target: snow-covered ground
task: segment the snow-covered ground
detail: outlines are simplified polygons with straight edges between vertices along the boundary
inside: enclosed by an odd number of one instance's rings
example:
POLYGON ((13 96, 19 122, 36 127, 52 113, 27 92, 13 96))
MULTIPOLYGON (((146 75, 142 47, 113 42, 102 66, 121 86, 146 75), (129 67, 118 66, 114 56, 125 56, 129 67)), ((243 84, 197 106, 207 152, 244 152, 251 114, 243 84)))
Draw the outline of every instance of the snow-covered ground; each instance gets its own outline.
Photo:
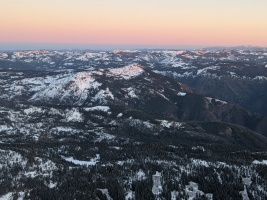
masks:
POLYGON ((114 68, 109 70, 110 72, 109 76, 113 76, 123 79, 127 79, 125 80, 131 79, 142 74, 144 71, 144 70, 141 66, 137 64, 132 64, 134 65, 131 65, 119 68, 114 68))
POLYGON ((100 155, 98 154, 96 154, 96 157, 91 159, 89 160, 91 161, 83 161, 75 159, 72 157, 62 157, 63 159, 69 162, 73 163, 77 165, 83 165, 90 166, 95 165, 99 162, 100 158, 100 155))
POLYGON ((262 164, 263 165, 267 165, 267 160, 257 161, 259 160, 254 160, 252 163, 257 165, 262 164))

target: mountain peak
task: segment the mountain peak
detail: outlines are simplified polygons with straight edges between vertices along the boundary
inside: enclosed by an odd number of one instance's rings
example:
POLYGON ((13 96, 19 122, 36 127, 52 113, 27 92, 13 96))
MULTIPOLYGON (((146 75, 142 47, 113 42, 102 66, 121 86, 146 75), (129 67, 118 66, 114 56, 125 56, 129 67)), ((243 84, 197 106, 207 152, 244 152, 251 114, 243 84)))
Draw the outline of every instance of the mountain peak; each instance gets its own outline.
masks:
POLYGON ((110 74, 111 76, 115 76, 119 78, 120 79, 127 79, 125 80, 131 79, 142 74, 144 71, 144 67, 138 64, 135 63, 124 67, 116 68, 109 69, 110 74))

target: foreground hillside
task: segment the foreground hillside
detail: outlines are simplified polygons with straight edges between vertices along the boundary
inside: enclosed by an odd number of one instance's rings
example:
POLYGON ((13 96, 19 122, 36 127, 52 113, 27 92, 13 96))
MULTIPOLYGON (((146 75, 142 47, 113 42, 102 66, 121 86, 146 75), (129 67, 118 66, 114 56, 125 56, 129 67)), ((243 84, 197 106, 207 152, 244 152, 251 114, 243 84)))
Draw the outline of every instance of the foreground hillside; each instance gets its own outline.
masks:
POLYGON ((68 71, 55 70, 43 71, 39 70, 1 69, 0 122, 0 198, 45 199, 191 199, 243 199, 247 197, 251 199, 265 199, 267 195, 267 158, 266 117, 250 112, 238 106, 207 95, 203 95, 174 79, 155 73, 150 69, 138 64, 132 64, 127 66, 84 70, 74 68, 68 71))

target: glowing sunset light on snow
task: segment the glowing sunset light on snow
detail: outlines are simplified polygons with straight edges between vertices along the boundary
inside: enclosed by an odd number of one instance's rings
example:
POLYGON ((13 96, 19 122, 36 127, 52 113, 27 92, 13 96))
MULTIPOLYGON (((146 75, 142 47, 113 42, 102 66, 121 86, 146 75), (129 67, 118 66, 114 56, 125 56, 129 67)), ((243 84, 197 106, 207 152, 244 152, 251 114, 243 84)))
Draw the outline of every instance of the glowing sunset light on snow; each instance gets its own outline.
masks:
POLYGON ((71 44, 97 44, 101 45, 110 44, 118 45, 160 46, 212 46, 223 45, 227 46, 242 45, 250 45, 267 46, 267 13, 265 9, 267 6, 267 1, 263 0, 252 1, 248 0, 237 0, 233 1, 227 0, 218 0, 214 1, 206 0, 190 0, 186 1, 178 0, 138 0, 134 1, 120 0, 79 0, 75 1, 69 0, 46 1, 26 0, 14 0, 10 1, 2 1, 0 9, 0 23, 1 27, 0 36, 0 44, 27 43, 71 44))

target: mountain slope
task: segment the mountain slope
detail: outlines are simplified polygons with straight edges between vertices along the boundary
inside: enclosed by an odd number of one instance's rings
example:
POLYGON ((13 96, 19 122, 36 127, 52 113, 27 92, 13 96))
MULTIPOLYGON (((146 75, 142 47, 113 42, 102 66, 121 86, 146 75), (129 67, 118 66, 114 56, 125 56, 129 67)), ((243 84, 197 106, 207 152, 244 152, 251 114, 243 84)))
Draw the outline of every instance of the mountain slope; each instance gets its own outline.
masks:
MULTIPOLYGON (((29 199, 102 199, 110 198, 117 199, 155 199, 159 195, 155 193, 155 175, 160 181, 160 199, 180 198, 185 199, 190 195, 201 195, 202 200, 211 195, 216 199, 242 199, 241 194, 247 193, 251 199, 266 199, 266 184, 267 138, 264 134, 266 122, 264 117, 247 111, 237 106, 218 99, 200 94, 187 86, 171 78, 155 73, 150 69, 134 63, 123 67, 108 67, 108 55, 121 54, 129 56, 138 52, 114 52, 113 54, 103 53, 97 55, 87 54, 80 58, 89 62, 91 55, 96 63, 98 58, 101 64, 104 58, 107 63, 103 68, 82 70, 79 66, 74 65, 72 70, 26 70, 2 69, 0 73, 0 178, 0 198, 29 199), (194 193, 187 188, 194 185, 194 193)), ((20 63, 33 55, 31 63, 33 67, 43 57, 36 52, 28 55, 18 54, 16 58, 22 57, 20 63)), ((65 52, 61 55, 68 55, 72 58, 81 55, 65 52)), ((62 62, 61 56, 57 54, 58 62, 62 62)))
POLYGON ((203 93, 246 108, 253 112, 257 112, 267 116, 266 96, 267 82, 267 53, 266 48, 243 47, 229 48, 209 48, 198 50, 189 51, 181 50, 159 50, 117 50, 110 52, 88 51, 50 51, 44 50, 38 51, 0 52, 0 68, 7 69, 52 71, 80 70, 89 70, 122 66, 138 63, 143 66, 148 67, 159 73, 175 78, 185 83, 203 93))
POLYGON ((2 101, 18 102, 26 104, 45 105, 82 106, 113 105, 120 105, 139 110, 148 113, 162 115, 166 117, 188 121, 221 121, 236 124, 247 127, 262 134, 266 134, 267 126, 267 118, 257 114, 251 113, 237 106, 211 97, 207 97, 197 93, 185 85, 165 76, 155 73, 151 70, 140 65, 135 64, 124 67, 118 68, 101 69, 97 71, 86 71, 63 73, 57 72, 51 73, 35 72, 34 76, 31 72, 5 72, 10 78, 5 79, 3 84, 0 89, 5 94, 1 96, 2 101))

